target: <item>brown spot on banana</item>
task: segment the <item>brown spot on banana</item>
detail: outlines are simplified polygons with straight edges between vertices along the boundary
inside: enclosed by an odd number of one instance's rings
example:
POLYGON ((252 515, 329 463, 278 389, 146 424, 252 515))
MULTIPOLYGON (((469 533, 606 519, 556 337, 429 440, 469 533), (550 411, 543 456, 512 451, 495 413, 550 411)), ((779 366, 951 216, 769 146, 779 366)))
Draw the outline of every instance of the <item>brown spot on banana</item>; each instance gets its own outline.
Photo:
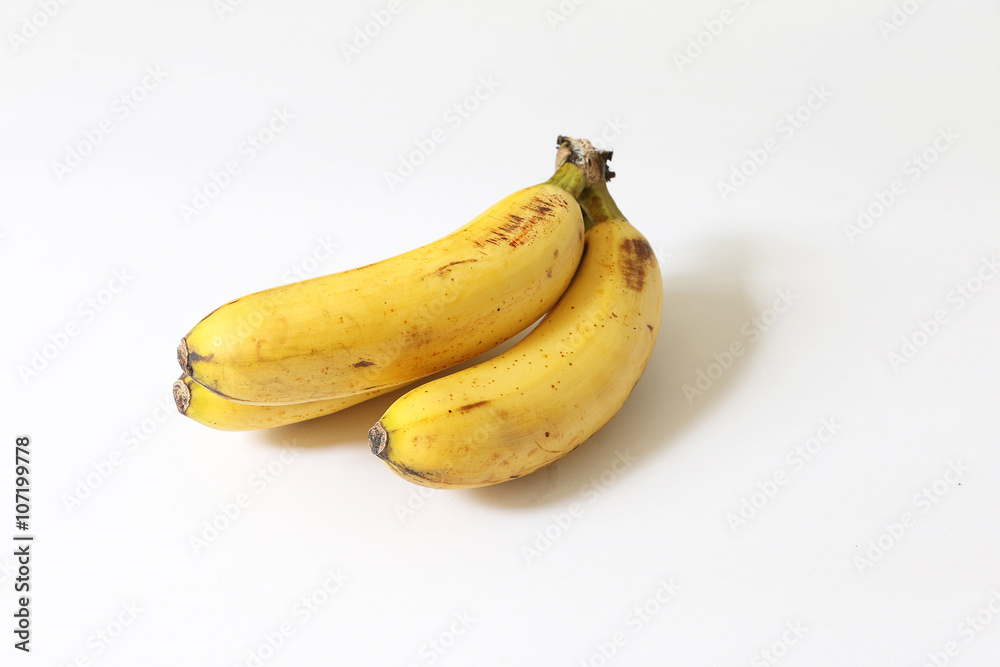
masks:
POLYGON ((189 350, 186 342, 186 338, 182 338, 177 349, 177 359, 182 369, 188 375, 193 377, 194 373, 192 369, 192 363, 198 361, 211 362, 214 358, 214 353, 207 356, 203 356, 193 351, 189 350))
POLYGON ((480 407, 489 403, 489 400, 484 400, 464 405, 459 407, 459 411, 464 412, 480 407))
POLYGON ((421 484, 418 480, 427 480, 432 486, 436 486, 440 483, 434 478, 432 474, 415 470, 401 463, 386 458, 384 460, 388 466, 394 470, 400 477, 409 478, 412 482, 426 486, 429 484, 421 484))
POLYGON ((549 215, 554 209, 541 199, 537 197, 533 201, 534 205, 528 208, 541 216, 549 215))
POLYGON ((366 367, 375 365, 375 362, 368 360, 362 360, 354 364, 354 368, 366 367))
POLYGON ((436 270, 435 273, 443 274, 445 271, 450 270, 450 267, 455 266, 453 265, 479 261, 475 258, 470 259, 460 260, 450 262, 450 263, 443 266, 436 270))
POLYGON ((635 238, 621 241, 621 258, 623 274, 628 287, 636 291, 641 291, 645 283, 646 276, 655 258, 652 248, 645 239, 635 238))

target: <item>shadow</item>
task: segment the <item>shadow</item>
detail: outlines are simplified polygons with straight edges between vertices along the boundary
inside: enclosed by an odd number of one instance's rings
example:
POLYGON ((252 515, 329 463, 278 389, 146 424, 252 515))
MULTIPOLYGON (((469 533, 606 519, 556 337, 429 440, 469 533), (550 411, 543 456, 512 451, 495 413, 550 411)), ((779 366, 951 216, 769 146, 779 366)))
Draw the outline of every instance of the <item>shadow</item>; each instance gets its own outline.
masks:
POLYGON ((259 431, 260 439, 267 444, 278 446, 284 446, 294 441, 296 447, 309 448, 347 445, 368 447, 367 432, 393 402, 414 385, 409 385, 332 414, 296 423, 259 431))
POLYGON ((512 509, 559 506, 583 499, 582 493, 587 486, 611 471, 619 452, 627 452, 639 466, 653 450, 669 446, 685 429, 726 395, 728 387, 739 381, 742 370, 755 348, 741 331, 744 323, 761 311, 751 300, 744 286, 747 262, 752 261, 753 249, 748 242, 734 241, 728 246, 714 250, 697 272, 671 273, 669 263, 663 263, 664 295, 661 328, 653 354, 644 373, 621 410, 600 430, 568 455, 529 475, 497 485, 468 490, 471 498, 496 507, 512 509), (700 394, 685 393, 684 385, 697 389, 697 379, 735 340, 743 343, 744 352, 726 369, 700 394))

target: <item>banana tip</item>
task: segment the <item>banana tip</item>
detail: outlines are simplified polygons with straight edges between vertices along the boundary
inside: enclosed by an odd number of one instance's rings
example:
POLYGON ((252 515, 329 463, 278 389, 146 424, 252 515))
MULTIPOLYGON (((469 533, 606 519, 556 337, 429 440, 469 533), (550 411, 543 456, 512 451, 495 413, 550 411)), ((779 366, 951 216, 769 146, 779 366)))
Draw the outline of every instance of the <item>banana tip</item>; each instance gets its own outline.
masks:
POLYGON ((385 459, 384 455, 387 448, 388 435, 387 432, 381 423, 381 421, 377 421, 373 427, 368 431, 368 438, 372 453, 379 457, 385 459))
POLYGON ((186 338, 182 338, 177 348, 177 359, 179 364, 186 374, 193 375, 190 365, 189 352, 186 341, 186 338))
POLYGON ((600 182, 604 182, 608 177, 606 171, 606 162, 611 158, 611 152, 606 150, 598 151, 589 140, 559 135, 557 139, 557 152, 556 165, 557 169, 567 162, 577 165, 584 173, 588 185, 593 185, 600 182))
POLYGON ((177 409, 181 414, 185 414, 190 405, 191 395, 189 388, 181 378, 173 383, 173 395, 177 409))

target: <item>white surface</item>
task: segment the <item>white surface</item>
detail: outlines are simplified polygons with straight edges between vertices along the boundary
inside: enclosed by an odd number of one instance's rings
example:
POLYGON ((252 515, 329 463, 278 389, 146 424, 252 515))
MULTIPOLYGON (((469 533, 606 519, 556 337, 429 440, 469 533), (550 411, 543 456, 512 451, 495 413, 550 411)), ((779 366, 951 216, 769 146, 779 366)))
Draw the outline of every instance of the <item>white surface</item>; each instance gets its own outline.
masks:
MULTIPOLYGON (((11 0, 0 11, 3 146, 0 167, 5 371, 2 375, 4 446, 25 433, 33 440, 33 652, 12 649, 13 548, 0 550, 5 665, 249 665, 256 650, 268 665, 924 665, 992 666, 1000 653, 998 352, 1000 281, 996 276, 1000 159, 1000 10, 994 2, 899 4, 914 12, 899 30, 883 36, 894 2, 724 2, 652 8, 652 3, 587 1, 552 28, 560 3, 403 2, 389 24, 349 63, 341 49, 387 2, 320 8, 321 3, 246 1, 220 18, 212 2, 69 2, 16 50, 12 39, 44 3, 11 0), (393 395, 321 420, 265 433, 222 434, 175 415, 170 398, 176 341, 205 313, 236 296, 288 281, 296 266, 317 275, 366 264, 444 235, 507 193, 548 178, 557 134, 602 137, 616 149, 612 194, 662 258, 666 293, 663 331, 650 366, 621 413, 593 439, 558 463, 524 479, 484 490, 423 492, 392 474, 366 447, 365 433, 393 395), (393 191, 383 176, 438 127, 446 139, 393 191), (230 160, 241 170, 203 212, 186 222, 180 210, 230 160), (776 150, 736 193, 723 200, 717 185, 770 138, 776 150), (251 501, 225 531, 197 554, 190 540, 242 493, 251 501), (53 167, 108 117, 111 129, 78 168, 60 178, 53 167), (897 200, 853 243, 845 229, 896 180, 897 200), (23 380, 18 370, 71 323, 79 329, 36 376, 23 380), (294 117, 253 160, 241 143, 270 123, 276 109, 294 117), (950 130, 947 150, 924 172, 907 163, 950 130), (808 462, 792 453, 832 421, 837 431, 808 462), (113 457, 112 473, 71 509, 66 501, 113 457), (702 32, 703 53, 680 69, 674 57, 702 32), (924 346, 902 365, 889 357, 915 336, 924 346), (448 111, 478 90, 483 98, 465 119, 448 111), (684 393, 701 371, 719 376, 699 396, 684 393), (744 352, 725 370, 711 365, 736 341, 744 352), (120 98, 145 80, 148 89, 127 113, 120 98), (732 525, 745 499, 762 505, 744 525, 732 525), (939 310, 947 320, 927 339, 916 332, 939 310), (707 28, 725 9, 732 20, 712 40, 707 28), (767 311, 782 290, 792 295, 782 314, 767 311), (117 294, 101 293, 124 270, 128 283, 117 294), (792 132, 781 118, 797 111, 808 119, 792 132), (290 633, 273 652, 266 643, 283 625, 290 633), (954 290, 969 281, 980 290, 967 300, 954 290), (99 313, 80 303, 113 296, 99 313)), ((14 523, 8 490, 3 526, 14 523)))

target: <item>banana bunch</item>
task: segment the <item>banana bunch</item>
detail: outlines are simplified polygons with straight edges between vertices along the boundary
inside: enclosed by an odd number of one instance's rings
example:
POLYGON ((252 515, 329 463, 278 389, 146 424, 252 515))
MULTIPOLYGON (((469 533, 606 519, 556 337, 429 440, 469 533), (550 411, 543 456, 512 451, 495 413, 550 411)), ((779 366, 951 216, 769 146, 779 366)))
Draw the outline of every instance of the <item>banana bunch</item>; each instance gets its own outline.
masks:
POLYGON ((600 429, 621 407, 649 361, 658 331, 662 307, 661 273, 649 243, 622 215, 606 188, 608 152, 597 153, 588 141, 560 137, 555 174, 547 181, 512 194, 448 236, 415 250, 363 267, 254 293, 223 305, 201 320, 181 341, 176 354, 184 373, 173 385, 178 410, 203 424, 225 430, 269 428, 330 414, 454 366, 509 339, 545 316, 519 343, 490 360, 415 387, 397 399, 368 432, 370 448, 389 468, 412 483, 435 488, 468 488, 498 483, 525 475, 565 455, 600 429))

